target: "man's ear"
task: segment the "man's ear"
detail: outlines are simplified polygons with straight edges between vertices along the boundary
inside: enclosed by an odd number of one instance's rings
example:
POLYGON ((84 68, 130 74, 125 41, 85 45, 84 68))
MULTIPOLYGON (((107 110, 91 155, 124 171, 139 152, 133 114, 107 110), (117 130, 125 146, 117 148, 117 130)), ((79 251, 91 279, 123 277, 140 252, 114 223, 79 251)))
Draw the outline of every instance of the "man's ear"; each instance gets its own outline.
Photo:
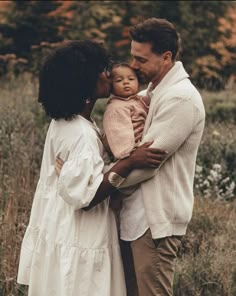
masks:
POLYGON ((170 51, 166 51, 163 55, 163 57, 164 61, 169 62, 172 60, 172 53, 170 51))

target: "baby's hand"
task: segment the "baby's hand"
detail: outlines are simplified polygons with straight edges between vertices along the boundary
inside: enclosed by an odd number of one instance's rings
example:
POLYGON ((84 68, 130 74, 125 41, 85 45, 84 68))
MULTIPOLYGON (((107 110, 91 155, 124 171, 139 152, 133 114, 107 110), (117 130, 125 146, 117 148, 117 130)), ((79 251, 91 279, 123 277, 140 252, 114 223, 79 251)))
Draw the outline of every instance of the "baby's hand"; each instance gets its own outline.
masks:
POLYGON ((56 160, 54 165, 56 172, 57 176, 60 176, 60 173, 62 168, 64 164, 64 162, 59 156, 59 154, 56 158, 56 160))
POLYGON ((140 121, 136 122, 134 120, 133 125, 133 127, 135 139, 135 143, 137 143, 141 141, 143 131, 144 127, 144 122, 140 121))

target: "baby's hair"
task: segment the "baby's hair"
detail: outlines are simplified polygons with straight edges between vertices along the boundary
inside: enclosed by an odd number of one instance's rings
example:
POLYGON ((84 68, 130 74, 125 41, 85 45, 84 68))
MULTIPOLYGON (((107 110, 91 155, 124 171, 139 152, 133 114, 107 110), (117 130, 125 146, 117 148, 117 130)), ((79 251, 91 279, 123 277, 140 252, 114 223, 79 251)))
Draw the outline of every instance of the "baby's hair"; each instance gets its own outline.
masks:
POLYGON ((132 71, 137 78, 139 83, 139 78, 135 70, 136 69, 133 69, 130 65, 130 64, 123 62, 118 62, 116 63, 111 64, 110 69, 110 74, 111 72, 110 76, 112 79, 112 71, 117 68, 122 67, 129 68, 131 71, 132 69, 132 71))
POLYGON ((136 72, 135 71, 128 63, 124 62, 119 62, 111 64, 110 70, 111 76, 112 78, 112 71, 117 68, 121 67, 125 67, 131 69, 134 73, 136 76, 136 72))

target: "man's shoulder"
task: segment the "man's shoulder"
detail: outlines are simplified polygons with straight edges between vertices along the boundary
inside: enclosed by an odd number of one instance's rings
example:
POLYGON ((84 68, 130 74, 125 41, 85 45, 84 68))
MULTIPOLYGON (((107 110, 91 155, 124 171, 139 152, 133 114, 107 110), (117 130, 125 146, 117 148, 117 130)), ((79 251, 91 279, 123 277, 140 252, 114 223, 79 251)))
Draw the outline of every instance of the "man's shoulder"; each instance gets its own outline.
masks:
POLYGON ((197 89, 191 82, 189 79, 185 79, 176 83, 165 89, 165 91, 161 93, 156 92, 152 98, 153 102, 152 106, 153 106, 154 109, 158 110, 158 112, 163 109, 170 108, 172 108, 175 104, 176 108, 178 104, 188 103, 194 107, 194 110, 200 110, 201 112, 205 112, 204 111, 203 101, 200 93, 197 89))
POLYGON ((188 100, 190 99, 190 100, 195 97, 201 98, 201 95, 197 89, 192 83, 189 79, 184 79, 175 84, 174 84, 170 87, 163 93, 163 97, 166 99, 180 98, 188 100))

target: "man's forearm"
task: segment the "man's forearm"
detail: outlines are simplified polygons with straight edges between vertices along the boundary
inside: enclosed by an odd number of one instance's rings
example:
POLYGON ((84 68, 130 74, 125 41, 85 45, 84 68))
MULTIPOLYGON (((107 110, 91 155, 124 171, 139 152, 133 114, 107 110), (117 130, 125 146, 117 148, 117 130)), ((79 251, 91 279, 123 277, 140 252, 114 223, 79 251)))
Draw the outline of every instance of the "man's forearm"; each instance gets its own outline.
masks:
MULTIPOLYGON (((134 169, 120 186, 119 189, 123 189, 134 186, 153 177, 156 173, 158 169, 134 169)), ((116 163, 110 163, 110 164, 105 166, 104 169, 104 173, 105 173, 112 168, 115 164, 116 163)), ((122 190, 121 190, 122 192, 124 191, 122 190)))
MULTIPOLYGON (((131 172, 125 180, 120 186, 119 189, 126 189, 124 188, 130 187, 136 185, 153 177, 156 173, 158 169, 136 169, 131 172)), ((120 190, 122 191, 124 190, 120 190)))

